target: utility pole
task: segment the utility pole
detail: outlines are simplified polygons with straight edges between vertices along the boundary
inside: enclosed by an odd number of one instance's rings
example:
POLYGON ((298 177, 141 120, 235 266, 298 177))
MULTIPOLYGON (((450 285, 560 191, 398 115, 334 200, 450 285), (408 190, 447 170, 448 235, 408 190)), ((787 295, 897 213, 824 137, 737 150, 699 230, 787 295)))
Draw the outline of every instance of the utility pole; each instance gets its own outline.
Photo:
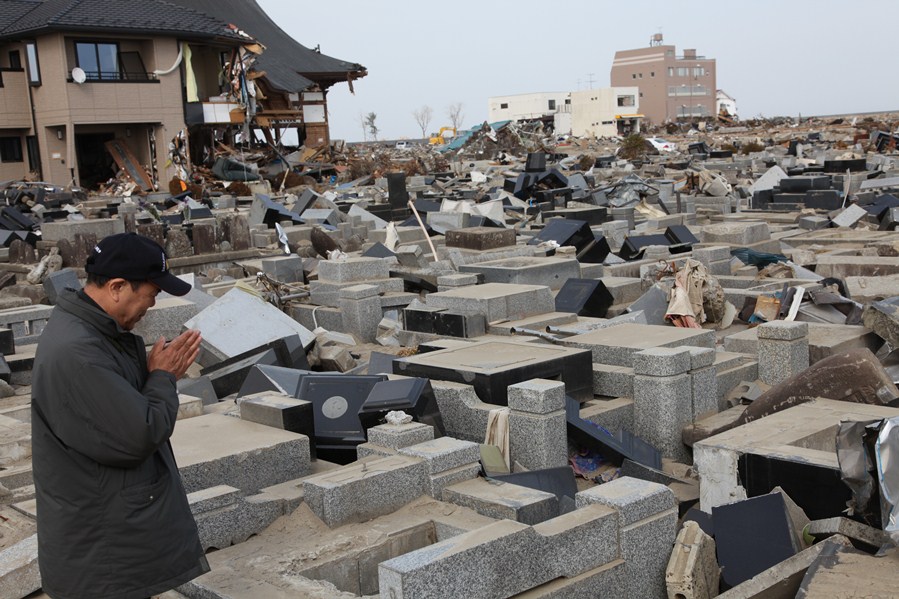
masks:
POLYGON ((593 90, 594 74, 595 73, 589 73, 588 76, 589 89, 593 90))

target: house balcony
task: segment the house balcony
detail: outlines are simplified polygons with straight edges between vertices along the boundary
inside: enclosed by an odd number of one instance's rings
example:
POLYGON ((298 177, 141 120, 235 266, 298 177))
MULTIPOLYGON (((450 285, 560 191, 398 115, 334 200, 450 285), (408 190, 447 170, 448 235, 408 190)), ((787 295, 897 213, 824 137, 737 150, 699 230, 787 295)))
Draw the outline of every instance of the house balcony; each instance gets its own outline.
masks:
POLYGON ((29 96, 29 84, 24 70, 0 69, 0 129, 30 129, 32 125, 29 96))

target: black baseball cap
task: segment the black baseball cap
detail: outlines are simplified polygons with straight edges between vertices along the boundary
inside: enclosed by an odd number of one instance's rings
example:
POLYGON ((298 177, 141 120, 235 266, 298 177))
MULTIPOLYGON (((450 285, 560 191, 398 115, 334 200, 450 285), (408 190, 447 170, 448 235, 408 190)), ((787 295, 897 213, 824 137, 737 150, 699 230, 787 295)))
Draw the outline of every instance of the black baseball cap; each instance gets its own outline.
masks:
POLYGON ((162 247, 151 239, 134 233, 122 233, 106 237, 96 244, 87 260, 85 267, 86 272, 109 278, 121 278, 134 282, 147 281, 152 282, 163 291, 175 296, 183 296, 193 289, 191 285, 170 273, 167 268, 167 258, 162 247))

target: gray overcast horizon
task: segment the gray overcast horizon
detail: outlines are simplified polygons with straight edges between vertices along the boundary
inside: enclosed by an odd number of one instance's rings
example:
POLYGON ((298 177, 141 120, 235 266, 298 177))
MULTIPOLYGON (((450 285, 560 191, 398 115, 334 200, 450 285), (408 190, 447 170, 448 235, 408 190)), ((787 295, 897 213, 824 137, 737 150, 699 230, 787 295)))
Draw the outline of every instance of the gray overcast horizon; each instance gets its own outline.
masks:
POLYGON ((294 0, 256 0, 269 16, 290 35, 310 49, 320 45, 322 53, 365 66, 370 74, 354 83, 355 96, 344 82, 331 87, 328 97, 332 138, 355 141, 363 139, 361 115, 374 111, 380 139, 417 138, 422 134, 411 113, 426 104, 434 110, 428 132, 450 124, 446 109, 453 102, 462 102, 466 128, 486 121, 488 97, 535 92, 578 91, 609 86, 609 74, 615 51, 647 47, 653 34, 662 32, 665 44, 675 45, 679 56, 685 48, 695 48, 699 55, 717 59, 717 86, 736 99, 740 118, 760 116, 804 116, 899 110, 899 56, 891 26, 899 20, 899 1, 859 0, 849 3, 826 0, 683 1, 635 0, 625 3, 576 0, 564 3, 457 0, 441 4, 410 0, 302 2, 294 0))

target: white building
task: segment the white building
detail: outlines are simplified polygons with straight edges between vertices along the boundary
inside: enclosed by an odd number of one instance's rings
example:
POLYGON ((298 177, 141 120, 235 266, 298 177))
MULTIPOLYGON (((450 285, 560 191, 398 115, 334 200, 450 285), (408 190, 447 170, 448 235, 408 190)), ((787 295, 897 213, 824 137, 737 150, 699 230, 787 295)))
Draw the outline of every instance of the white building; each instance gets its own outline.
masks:
POLYGON ((509 120, 524 120, 535 119, 552 116, 559 112, 567 112, 570 105, 570 92, 540 92, 507 96, 491 97, 488 101, 488 122, 495 122, 509 120))
POLYGON ((581 137, 596 137, 624 135, 639 131, 642 116, 639 112, 639 91, 637 87, 621 87, 586 90, 579 92, 541 92, 488 98, 488 122, 511 120, 552 119, 555 134, 570 134, 581 137))
POLYGON ((575 92, 571 93, 571 134, 578 137, 601 137, 624 136, 639 132, 643 116, 639 110, 639 87, 612 87, 575 92))
POLYGON ((721 89, 717 90, 716 105, 716 113, 720 115, 723 107, 727 112, 731 117, 736 117, 738 113, 737 112, 736 100, 721 89))

